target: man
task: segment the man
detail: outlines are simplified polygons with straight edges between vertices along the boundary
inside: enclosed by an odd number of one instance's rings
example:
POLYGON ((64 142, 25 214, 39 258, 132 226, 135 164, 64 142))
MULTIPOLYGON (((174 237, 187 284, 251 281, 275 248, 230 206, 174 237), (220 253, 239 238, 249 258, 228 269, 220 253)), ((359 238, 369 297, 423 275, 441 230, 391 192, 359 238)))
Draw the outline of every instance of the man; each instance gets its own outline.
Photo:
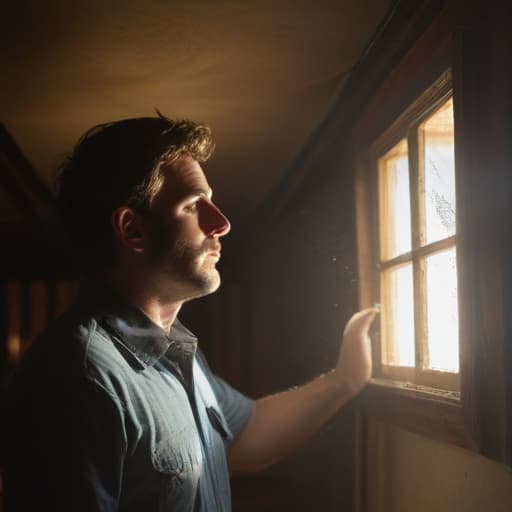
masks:
POLYGON ((334 370, 304 386, 252 402, 212 374, 197 347, 197 339, 176 318, 184 302, 213 292, 221 285, 216 265, 221 255, 221 238, 228 233, 231 225, 212 200, 212 191, 200 166, 214 150, 209 128, 187 121, 172 121, 160 115, 155 118, 130 119, 96 127, 85 134, 62 169, 58 199, 62 217, 74 243, 87 277, 76 305, 33 343, 21 362, 10 386, 3 463, 6 511, 41 509, 75 511, 230 511, 229 472, 260 470, 280 459, 318 430, 335 412, 362 389, 372 374, 368 330, 376 311, 370 308, 355 315, 346 326, 339 360, 334 370))

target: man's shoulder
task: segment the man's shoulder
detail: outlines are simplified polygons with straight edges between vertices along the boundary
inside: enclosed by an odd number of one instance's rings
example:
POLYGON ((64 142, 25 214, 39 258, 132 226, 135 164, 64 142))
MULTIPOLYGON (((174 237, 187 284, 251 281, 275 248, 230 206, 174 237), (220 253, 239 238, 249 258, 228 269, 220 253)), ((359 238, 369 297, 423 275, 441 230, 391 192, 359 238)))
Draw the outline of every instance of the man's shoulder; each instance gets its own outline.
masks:
POLYGON ((49 325, 30 345, 17 368, 16 373, 26 375, 31 373, 36 374, 71 376, 78 378, 94 377, 100 372, 116 371, 119 365, 123 365, 124 359, 119 352, 109 334, 102 328, 94 314, 84 311, 77 307, 73 307, 49 325))

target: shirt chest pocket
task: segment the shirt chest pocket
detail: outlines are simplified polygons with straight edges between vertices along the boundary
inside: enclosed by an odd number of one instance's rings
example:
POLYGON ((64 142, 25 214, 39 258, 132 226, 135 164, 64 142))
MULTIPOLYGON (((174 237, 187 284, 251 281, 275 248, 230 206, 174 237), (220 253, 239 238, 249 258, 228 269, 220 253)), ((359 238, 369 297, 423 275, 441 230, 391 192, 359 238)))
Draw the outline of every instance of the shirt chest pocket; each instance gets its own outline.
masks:
POLYGON ((220 411, 220 408, 212 388, 200 366, 196 363, 194 370, 197 397, 204 411, 207 418, 207 422, 220 437, 225 444, 229 442, 234 438, 228 424, 224 416, 220 411))
POLYGON ((215 431, 219 434, 222 440, 226 443, 232 440, 233 437, 231 432, 224 417, 215 406, 206 406, 206 412, 210 423, 213 427, 215 431))
POLYGON ((160 510, 168 510, 172 507, 181 510, 192 510, 202 469, 203 462, 201 454, 201 446, 196 428, 191 427, 180 430, 166 432, 159 441, 156 441, 152 450, 152 464, 155 470, 159 474, 160 490, 160 510))

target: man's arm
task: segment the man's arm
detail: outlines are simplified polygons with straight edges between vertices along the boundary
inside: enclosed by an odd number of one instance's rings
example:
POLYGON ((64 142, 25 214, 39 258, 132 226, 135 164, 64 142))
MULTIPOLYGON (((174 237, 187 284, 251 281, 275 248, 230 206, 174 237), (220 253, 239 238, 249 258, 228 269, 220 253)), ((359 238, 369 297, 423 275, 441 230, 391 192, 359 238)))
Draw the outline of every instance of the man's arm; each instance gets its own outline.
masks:
POLYGON ((364 388, 371 376, 372 369, 370 341, 368 331, 377 312, 376 308, 369 308, 354 315, 346 325, 338 362, 335 369, 300 387, 256 400, 252 414, 248 421, 231 444, 228 450, 229 467, 233 471, 256 471, 268 467, 293 451, 316 432, 344 405, 364 388))

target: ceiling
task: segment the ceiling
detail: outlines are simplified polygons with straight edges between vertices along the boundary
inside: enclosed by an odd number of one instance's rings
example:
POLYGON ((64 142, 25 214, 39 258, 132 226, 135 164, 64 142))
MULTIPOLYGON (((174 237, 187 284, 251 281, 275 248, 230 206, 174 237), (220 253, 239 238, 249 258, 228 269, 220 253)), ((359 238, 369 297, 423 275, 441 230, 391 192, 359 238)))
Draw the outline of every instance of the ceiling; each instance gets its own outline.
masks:
POLYGON ((205 167, 217 201, 235 223, 250 214, 268 195, 280 180, 295 156, 324 117, 343 88, 344 81, 391 7, 392 0, 262 0, 254 3, 234 0, 144 0, 33 1, 4 0, 2 11, 1 77, 0 118, 45 182, 52 186, 56 166, 81 134, 92 125, 121 118, 152 115, 155 107, 170 117, 184 117, 204 122, 212 127, 217 144, 216 153, 205 167))

